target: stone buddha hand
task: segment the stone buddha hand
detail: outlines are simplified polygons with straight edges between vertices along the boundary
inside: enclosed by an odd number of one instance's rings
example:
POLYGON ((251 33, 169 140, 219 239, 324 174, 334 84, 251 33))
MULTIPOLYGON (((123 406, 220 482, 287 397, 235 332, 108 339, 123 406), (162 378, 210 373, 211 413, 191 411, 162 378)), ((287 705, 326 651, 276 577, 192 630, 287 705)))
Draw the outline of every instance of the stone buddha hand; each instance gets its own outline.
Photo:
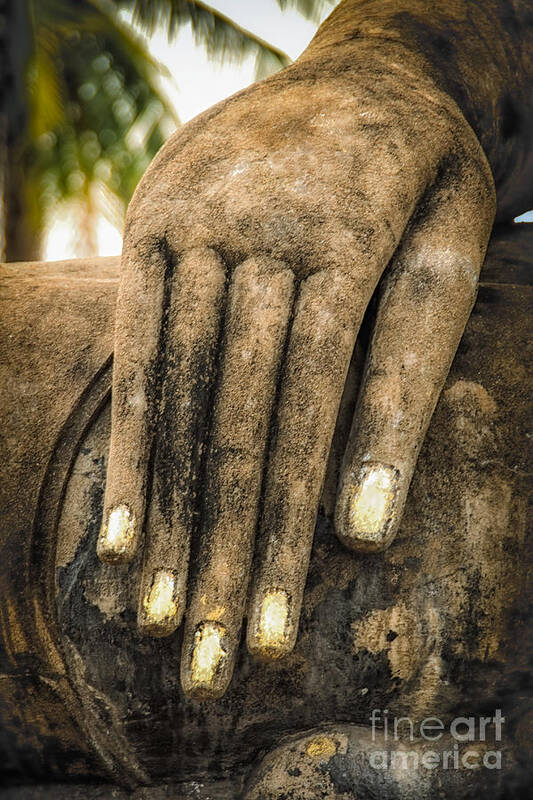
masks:
MULTIPOLYGON (((499 121, 502 81, 491 92, 473 76, 495 67, 480 43, 486 16, 474 23, 462 13, 472 2, 459 3, 452 14, 413 0, 397 3, 344 1, 326 22, 304 54, 292 66, 214 107, 178 131, 163 147, 139 185, 128 211, 116 322, 111 445, 98 556, 109 563, 126 563, 143 543, 144 563, 139 595, 138 626, 150 636, 169 636, 185 619, 180 678, 186 695, 202 699, 221 697, 231 680, 245 615, 248 651, 265 660, 278 660, 294 648, 316 519, 333 435, 356 339, 366 312, 374 318, 363 379, 340 470, 335 512, 336 535, 351 550, 374 552, 389 546, 398 527, 420 447, 476 296, 477 283, 496 209, 496 185, 500 217, 511 213, 524 197, 509 188, 524 149, 519 135, 512 133, 503 145, 499 121), (447 35, 462 50, 457 58, 442 58, 447 35)), ((508 36, 495 1, 495 36, 508 36)), ((502 55, 498 75, 510 69, 502 55)))

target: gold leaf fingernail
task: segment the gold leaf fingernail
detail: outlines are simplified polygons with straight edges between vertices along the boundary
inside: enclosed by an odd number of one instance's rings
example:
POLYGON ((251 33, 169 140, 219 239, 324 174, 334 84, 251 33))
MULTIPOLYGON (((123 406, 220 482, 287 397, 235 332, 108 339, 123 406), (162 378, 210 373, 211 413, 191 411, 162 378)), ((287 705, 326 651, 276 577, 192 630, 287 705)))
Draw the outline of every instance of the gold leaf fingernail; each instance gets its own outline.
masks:
POLYGON ((365 465, 362 472, 361 478, 353 493, 349 508, 349 520, 352 535, 360 539, 377 540, 381 538, 384 529, 391 516, 396 492, 395 488, 397 473, 393 468, 381 465, 365 465))
POLYGON ((110 563, 122 561, 132 555, 135 535, 135 517, 125 505, 119 505, 111 510, 106 521, 102 526, 97 543, 97 552, 100 559, 110 563))
POLYGON ((156 625, 171 620, 177 615, 178 607, 175 597, 175 576, 170 572, 162 570, 154 573, 152 584, 150 589, 143 600, 143 607, 146 614, 147 623, 156 625))
POLYGON ((210 622, 206 622, 199 626, 195 634, 194 647, 191 665, 191 672, 192 682, 198 687, 204 687, 208 689, 212 686, 216 675, 223 661, 228 655, 222 644, 222 640, 226 633, 225 628, 221 625, 210 622))
POLYGON ((266 593, 262 602, 260 614, 258 637, 261 648, 267 651, 271 651, 284 646, 286 642, 288 621, 288 597, 286 592, 282 590, 274 590, 266 593))

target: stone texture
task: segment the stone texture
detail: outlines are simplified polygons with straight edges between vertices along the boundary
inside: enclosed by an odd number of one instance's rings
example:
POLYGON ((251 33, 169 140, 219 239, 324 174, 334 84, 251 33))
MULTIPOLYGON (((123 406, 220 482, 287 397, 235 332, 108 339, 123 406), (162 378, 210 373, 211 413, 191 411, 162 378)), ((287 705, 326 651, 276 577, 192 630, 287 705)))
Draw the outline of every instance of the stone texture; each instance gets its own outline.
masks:
POLYGON ((505 767, 489 790, 508 796, 529 781, 531 725, 531 549, 525 534, 528 406, 526 324, 530 293, 521 277, 530 254, 531 230, 508 228, 496 245, 467 328, 492 223, 529 207, 532 197, 531 11, 523 0, 461 0, 448 6, 423 0, 344 0, 295 65, 210 109, 171 138, 146 172, 128 211, 116 315, 116 261, 3 267, 5 402, 0 634, 2 659, 0 744, 5 782, 91 781, 97 797, 103 780, 120 789, 151 785, 148 796, 172 791, 179 796, 329 798, 378 794, 383 797, 485 796, 490 778, 410 771, 377 776, 367 770, 369 712, 386 706, 393 714, 455 716, 502 707, 508 720, 505 767), (380 520, 368 515, 368 468, 384 497, 380 520), (117 553, 106 532, 116 530, 117 506, 127 524, 127 540, 117 553), (246 647, 239 626, 248 613, 246 647), (109 402, 113 350, 113 402, 109 402))
MULTIPOLYGON (((492 245, 476 305, 430 427, 416 471, 399 535, 385 554, 351 555, 337 542, 329 517, 319 516, 296 649, 288 658, 272 665, 257 662, 241 648, 230 690, 214 705, 185 699, 179 684, 180 632, 164 640, 140 636, 135 622, 142 559, 116 569, 96 559, 95 545, 101 519, 109 431, 109 398, 117 261, 2 266, 3 369, 3 419, 2 544, 2 677, 0 688, 3 780, 115 780, 119 785, 172 780, 202 784, 197 796, 214 797, 218 780, 225 797, 236 797, 261 753, 275 748, 285 736, 329 723, 367 726, 372 708, 384 708, 419 719, 429 714, 447 718, 502 707, 510 722, 504 730, 508 772, 514 782, 528 766, 527 745, 533 716, 527 678, 532 666, 530 610, 532 561, 530 540, 526 538, 527 438, 530 390, 527 380, 530 290, 521 277, 533 245, 533 231, 526 225, 506 229, 492 245)), ((340 772, 328 770, 331 792, 339 792, 340 772)), ((355 727, 351 740, 359 756, 364 747, 355 727)), ((303 770, 296 752, 291 770, 303 770)), ((270 762, 257 773, 263 781, 270 762)))

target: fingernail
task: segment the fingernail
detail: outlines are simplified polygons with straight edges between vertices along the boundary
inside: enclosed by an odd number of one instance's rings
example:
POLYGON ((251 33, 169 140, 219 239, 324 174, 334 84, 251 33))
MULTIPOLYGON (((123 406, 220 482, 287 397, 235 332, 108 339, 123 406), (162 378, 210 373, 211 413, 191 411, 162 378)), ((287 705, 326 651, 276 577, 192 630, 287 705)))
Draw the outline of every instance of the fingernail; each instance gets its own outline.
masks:
POLYGON ((219 673, 224 661, 227 657, 227 652, 223 646, 222 641, 227 632, 222 625, 211 622, 205 622, 199 626, 195 633, 194 646, 191 664, 191 678, 194 689, 204 689, 208 692, 214 688, 216 678, 219 673))
POLYGON ((178 601, 176 594, 176 580, 172 572, 161 570, 153 574, 151 587, 144 597, 142 603, 142 612, 140 616, 140 627, 152 635, 168 635, 176 629, 177 625, 178 601))
POLYGON ((261 604, 257 634, 258 643, 261 653, 267 656, 276 658, 285 654, 288 638, 287 634, 289 613, 288 596, 284 590, 271 590, 266 593, 261 604))
POLYGON ((125 505, 119 505, 111 510, 106 521, 102 526, 97 543, 97 553, 100 560, 110 563, 118 563, 128 561, 133 555, 135 548, 135 517, 125 505))
POLYGON ((379 544, 386 534, 391 520, 396 494, 398 471, 392 467, 379 464, 364 464, 358 483, 352 489, 350 494, 348 512, 349 531, 351 536, 357 539, 379 544))

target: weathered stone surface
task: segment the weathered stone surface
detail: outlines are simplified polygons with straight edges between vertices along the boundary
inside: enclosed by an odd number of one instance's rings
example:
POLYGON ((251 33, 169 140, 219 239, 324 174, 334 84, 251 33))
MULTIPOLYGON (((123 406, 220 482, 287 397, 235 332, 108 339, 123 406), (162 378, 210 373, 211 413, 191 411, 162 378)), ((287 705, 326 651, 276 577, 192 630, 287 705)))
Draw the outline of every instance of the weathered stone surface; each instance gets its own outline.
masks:
MULTIPOLYGON (((173 630, 186 610, 180 668, 183 691, 191 697, 220 697, 230 683, 245 615, 248 651, 266 660, 277 660, 294 648, 321 492, 341 395, 359 327, 374 296, 378 308, 338 494, 335 528, 343 543, 354 550, 375 552, 389 545, 398 529, 420 446, 470 312, 495 213, 497 192, 487 156, 495 157, 493 130, 483 149, 462 108, 497 100, 500 83, 492 94, 463 75, 465 96, 440 84, 409 23, 398 31, 394 4, 345 1, 328 20, 304 54, 290 67, 209 109, 170 138, 149 167, 130 204, 125 227, 114 346, 112 423, 99 553, 105 562, 123 563, 132 558, 138 542, 146 542, 147 561, 138 603, 138 626, 156 636, 173 630), (381 514, 370 519, 365 509, 376 490, 381 493, 381 514), (194 553, 195 580, 189 585, 189 540, 201 541, 194 553), (153 471, 153 493, 146 490, 153 471), (381 279, 379 299, 373 292, 381 279)), ((450 10, 450 22, 475 42, 484 32, 460 5, 450 10)), ((437 18, 415 0, 412 6, 430 33, 437 18)), ((524 144, 520 135, 511 148, 517 160, 524 144)), ((503 23, 494 27, 506 43, 511 38, 503 23)), ((474 44, 477 71, 486 61, 474 44)))
POLYGON ((520 278, 532 238, 529 229, 509 229, 493 250, 485 280, 433 418, 432 413, 468 318, 496 207, 499 221, 530 206, 532 184, 531 11, 523 0, 429 4, 422 0, 344 0, 295 65, 212 108, 172 137, 147 171, 129 208, 113 337, 117 262, 4 268, 5 403, 2 550, 0 570, 2 657, 0 745, 6 781, 93 781, 92 795, 147 783, 149 795, 268 798, 406 797, 471 796, 522 791, 531 773, 531 542, 525 537, 527 377, 525 330, 530 292, 520 278), (391 771, 379 777, 369 768, 368 716, 385 705, 393 715, 454 717, 502 708, 507 718, 504 771, 471 775, 391 771), (242 615, 248 614, 246 648, 241 635, 242 615), (114 350, 111 430, 109 398, 114 350))
MULTIPOLYGON (((95 547, 101 516, 109 433, 109 399, 117 261, 2 266, 2 404, 3 458, 0 587, 2 597, 1 757, 4 780, 115 780, 119 785, 168 780, 199 782, 198 796, 214 796, 216 780, 223 780, 223 796, 236 797, 261 753, 274 749, 284 737, 330 723, 366 725, 373 707, 419 719, 432 714, 444 719, 503 709, 509 721, 504 731, 507 770, 516 776, 517 764, 526 770, 533 712, 528 682, 532 664, 530 599, 533 558, 526 534, 527 434, 530 395, 527 345, 531 292, 522 275, 533 248, 533 230, 517 225, 492 243, 477 301, 426 439, 398 537, 385 554, 351 555, 338 543, 327 515, 319 518, 295 652, 275 664, 261 664, 240 648, 235 675, 225 698, 209 705, 184 698, 179 683, 180 632, 164 640, 140 636, 135 622, 141 559, 118 569, 98 562, 95 547)), ((340 773, 328 767, 329 797, 338 797, 340 773)), ((259 771, 257 780, 264 781, 272 760, 259 771)), ((304 771, 296 751, 291 769, 304 771)))

